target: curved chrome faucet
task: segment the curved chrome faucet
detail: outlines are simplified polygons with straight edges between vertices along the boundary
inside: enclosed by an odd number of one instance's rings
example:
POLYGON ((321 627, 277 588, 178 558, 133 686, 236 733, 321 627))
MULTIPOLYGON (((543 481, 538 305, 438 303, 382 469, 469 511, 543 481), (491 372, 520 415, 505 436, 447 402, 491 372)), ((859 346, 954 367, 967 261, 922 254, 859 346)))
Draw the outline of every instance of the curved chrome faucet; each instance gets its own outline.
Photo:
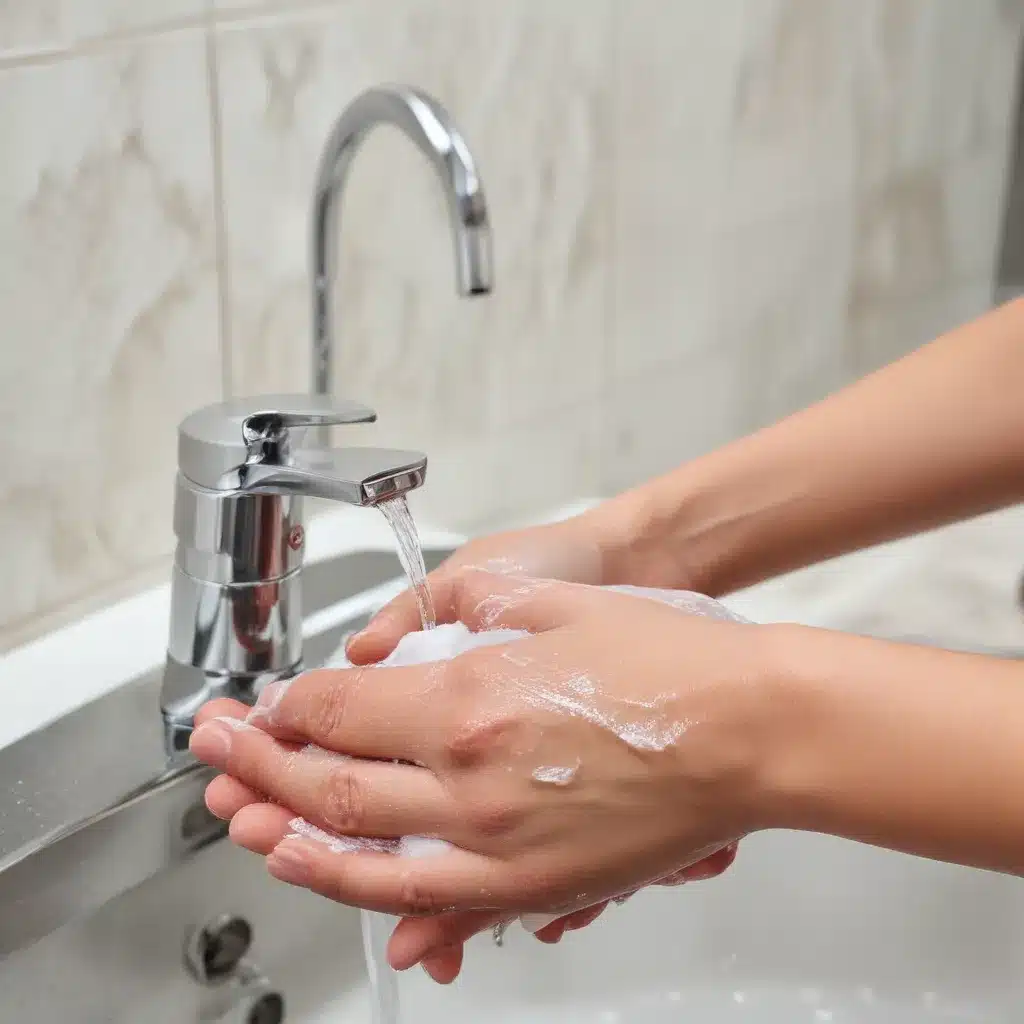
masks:
POLYGON ((312 389, 315 394, 330 393, 334 342, 330 297, 335 277, 339 210, 352 159, 369 133, 380 124, 389 124, 399 129, 425 154, 440 177, 447 202, 453 236, 457 293, 465 297, 486 294, 493 290, 492 242, 486 199, 471 151, 443 107, 433 98, 409 86, 382 86, 366 91, 353 100, 336 121, 321 155, 315 184, 312 224, 312 286, 313 362, 312 389))

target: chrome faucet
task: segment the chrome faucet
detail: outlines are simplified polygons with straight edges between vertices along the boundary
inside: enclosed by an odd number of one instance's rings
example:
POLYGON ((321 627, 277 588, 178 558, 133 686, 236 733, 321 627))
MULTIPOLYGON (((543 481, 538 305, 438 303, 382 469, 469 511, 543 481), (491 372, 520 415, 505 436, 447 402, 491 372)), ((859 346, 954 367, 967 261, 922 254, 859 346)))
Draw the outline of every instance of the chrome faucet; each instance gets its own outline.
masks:
POLYGON ((334 341, 330 297, 335 278, 337 223, 341 199, 353 158, 368 135, 377 125, 388 124, 401 130, 427 157, 440 178, 447 203, 453 238, 457 292, 464 297, 486 294, 493 289, 491 233, 485 196, 471 151, 444 109, 431 97, 409 86, 385 86, 368 90, 356 98, 339 117, 331 131, 320 158, 314 190, 311 240, 313 352, 312 391, 317 394, 329 394, 333 369, 334 341))
POLYGON ((342 113, 331 132, 319 164, 312 214, 313 394, 271 396, 225 402, 196 411, 179 426, 179 458, 174 517, 177 546, 173 572, 170 633, 161 697, 170 753, 185 750, 198 707, 214 697, 228 696, 251 704, 264 684, 302 670, 301 564, 304 539, 302 497, 321 497, 356 505, 373 505, 423 485, 427 460, 423 453, 367 448, 326 448, 329 426, 373 422, 377 414, 362 405, 329 397, 333 345, 329 298, 334 276, 337 210, 352 159, 368 132, 384 122, 400 128, 430 159, 441 179, 448 203, 455 246, 457 287, 462 295, 484 294, 492 288, 491 239, 484 193, 468 147, 437 101, 409 87, 384 87, 364 92, 342 113), (305 433, 315 430, 317 443, 304 447, 305 433))
POLYGON ((179 460, 174 515, 177 548, 172 576, 170 633, 161 700, 171 752, 185 748, 197 708, 214 697, 229 696, 251 704, 263 684, 295 674, 302 666, 301 560, 304 543, 302 497, 320 497, 365 506, 404 494, 424 482, 427 459, 422 453, 369 448, 326 449, 302 447, 302 435, 311 427, 372 422, 377 416, 363 406, 322 396, 284 395, 220 403, 191 414, 179 427, 179 460))

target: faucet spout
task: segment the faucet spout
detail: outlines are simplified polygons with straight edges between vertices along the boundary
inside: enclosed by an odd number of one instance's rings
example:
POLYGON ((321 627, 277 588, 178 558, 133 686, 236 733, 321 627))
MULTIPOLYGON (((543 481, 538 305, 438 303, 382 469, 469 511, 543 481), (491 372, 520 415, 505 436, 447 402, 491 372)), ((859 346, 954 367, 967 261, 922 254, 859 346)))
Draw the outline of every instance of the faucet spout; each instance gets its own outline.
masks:
POLYGON ((354 99, 335 122, 320 159, 315 186, 312 220, 313 392, 327 395, 331 384, 334 338, 330 297, 336 269, 336 240, 341 197, 354 156, 369 133, 378 125, 389 124, 401 130, 427 157, 440 179, 448 205, 454 245, 457 292, 465 297, 490 293, 493 287, 492 243, 486 199, 472 154, 444 108, 431 97, 409 86, 388 86, 369 89, 354 99))

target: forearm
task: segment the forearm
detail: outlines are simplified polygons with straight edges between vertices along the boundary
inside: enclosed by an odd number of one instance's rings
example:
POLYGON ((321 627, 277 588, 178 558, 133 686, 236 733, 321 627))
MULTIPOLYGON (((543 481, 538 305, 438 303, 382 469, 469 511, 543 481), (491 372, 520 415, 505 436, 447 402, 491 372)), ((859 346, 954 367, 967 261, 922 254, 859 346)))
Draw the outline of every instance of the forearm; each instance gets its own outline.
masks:
POLYGON ((812 407, 681 468, 607 504, 597 513, 607 534, 616 538, 609 559, 609 581, 691 588, 718 595, 827 558, 1024 500, 1024 304, 1018 301, 940 339, 812 407))
POLYGON ((770 826, 832 834, 936 859, 1024 875, 1024 666, 1011 662, 795 627, 768 627, 779 630, 782 669, 773 681, 762 803, 770 826))

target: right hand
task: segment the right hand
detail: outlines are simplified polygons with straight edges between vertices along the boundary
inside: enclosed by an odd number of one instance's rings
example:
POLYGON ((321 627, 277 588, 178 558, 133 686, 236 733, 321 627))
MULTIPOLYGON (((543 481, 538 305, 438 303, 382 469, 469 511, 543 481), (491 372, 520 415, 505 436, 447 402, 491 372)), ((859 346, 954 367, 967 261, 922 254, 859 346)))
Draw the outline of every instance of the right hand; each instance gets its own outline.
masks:
MULTIPOLYGON (((610 540, 605 530, 592 515, 586 513, 564 521, 497 534, 472 540, 457 551, 428 576, 432 591, 443 592, 446 583, 461 569, 476 568, 491 572, 598 586, 606 583, 606 565, 610 540)), ((350 638, 346 650, 349 661, 359 666, 377 663, 390 655, 402 636, 422 628, 418 606, 411 590, 406 590, 380 610, 364 630, 350 638)))

